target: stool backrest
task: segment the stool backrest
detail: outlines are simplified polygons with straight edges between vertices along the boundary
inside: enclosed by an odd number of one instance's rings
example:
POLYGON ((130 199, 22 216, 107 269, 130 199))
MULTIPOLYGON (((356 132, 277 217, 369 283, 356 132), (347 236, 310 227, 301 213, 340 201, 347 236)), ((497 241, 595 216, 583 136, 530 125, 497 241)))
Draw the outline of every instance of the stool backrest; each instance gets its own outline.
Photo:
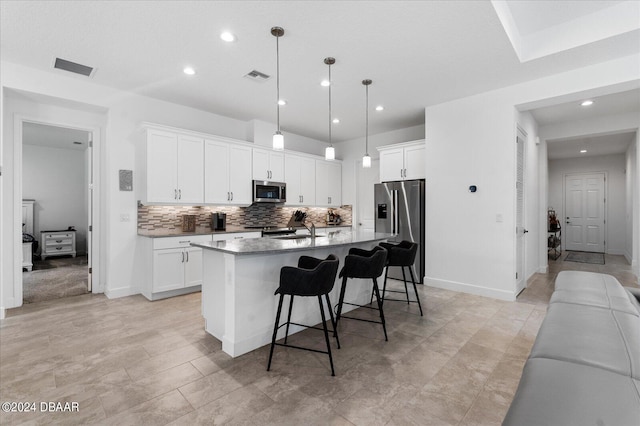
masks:
POLYGON ((418 244, 413 242, 404 240, 398 244, 390 247, 388 246, 386 247, 389 252, 388 259, 389 265, 402 265, 409 266, 414 264, 416 255, 417 254, 418 244))
POLYGON ((280 293, 303 296, 310 296, 323 295, 329 293, 332 289, 334 285, 339 265, 339 261, 336 256, 331 254, 324 260, 314 258, 307 256, 301 256, 298 263, 299 268, 289 267, 282 267, 280 277, 280 286, 276 293, 280 293))
POLYGON ((345 263, 341 276, 346 276, 352 278, 376 278, 381 275, 386 264, 387 254, 386 250, 375 248, 369 252, 361 251, 364 253, 353 253, 346 256, 345 263))

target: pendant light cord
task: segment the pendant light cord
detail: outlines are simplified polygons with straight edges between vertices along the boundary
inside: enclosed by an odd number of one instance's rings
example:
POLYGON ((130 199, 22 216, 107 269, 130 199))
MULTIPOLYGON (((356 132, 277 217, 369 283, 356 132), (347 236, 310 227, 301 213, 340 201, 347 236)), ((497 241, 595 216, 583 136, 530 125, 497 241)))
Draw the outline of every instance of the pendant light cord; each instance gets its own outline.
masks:
POLYGON ((365 155, 369 156, 368 155, 368 123, 369 119, 368 100, 368 85, 365 85, 366 89, 366 124, 365 143, 365 155))
POLYGON ((328 120, 329 126, 329 139, 330 147, 332 147, 332 111, 331 90, 332 83, 331 76, 331 64, 329 64, 329 122, 328 120))
POLYGON ((276 36, 276 40, 277 62, 277 73, 276 77, 277 89, 277 101, 276 106, 277 104, 277 131, 280 132, 280 111, 279 113, 280 105, 280 98, 279 94, 280 90, 279 59, 279 36, 276 36))

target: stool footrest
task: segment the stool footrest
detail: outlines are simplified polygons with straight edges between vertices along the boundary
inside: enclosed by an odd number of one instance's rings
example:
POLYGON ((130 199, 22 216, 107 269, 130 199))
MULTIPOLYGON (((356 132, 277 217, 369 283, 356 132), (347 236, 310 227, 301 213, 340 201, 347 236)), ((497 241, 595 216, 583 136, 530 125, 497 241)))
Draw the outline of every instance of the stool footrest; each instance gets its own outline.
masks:
POLYGON ((383 301, 397 301, 409 303, 416 303, 420 302, 418 300, 414 300, 398 299, 394 299, 384 298, 383 301))
POLYGON ((327 351, 323 351, 315 349, 302 347, 294 345, 279 343, 273 343, 277 346, 287 347, 296 349, 325 354, 329 354, 329 352, 327 351))
POLYGON ((355 320, 367 322, 379 324, 383 324, 382 323, 381 321, 368 320, 370 319, 357 318, 343 315, 341 318, 345 318, 355 320))
POLYGON ((383 291, 388 292, 399 293, 406 294, 406 292, 404 291, 394 290, 386 289, 383 291))
MULTIPOLYGON (((347 302, 343 302, 343 304, 354 306, 355 306, 368 309, 379 310, 378 308, 374 306, 364 305, 360 305, 347 302)), ((342 315, 342 317, 348 318, 346 317, 342 315)))

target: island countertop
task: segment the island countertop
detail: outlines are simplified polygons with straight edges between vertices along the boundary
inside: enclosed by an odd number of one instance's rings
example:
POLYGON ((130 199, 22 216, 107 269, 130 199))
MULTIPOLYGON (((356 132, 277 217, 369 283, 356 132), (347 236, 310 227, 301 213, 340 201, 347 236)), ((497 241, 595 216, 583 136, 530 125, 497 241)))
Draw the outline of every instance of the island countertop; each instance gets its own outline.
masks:
POLYGON ((381 241, 386 240, 394 236, 394 234, 386 233, 378 233, 370 231, 357 231, 341 230, 329 231, 329 229, 323 229, 314 239, 309 236, 305 238, 288 239, 274 238, 258 238, 200 243, 190 243, 193 246, 235 255, 245 255, 279 253, 290 251, 296 251, 311 250, 319 248, 350 245, 361 243, 381 241))

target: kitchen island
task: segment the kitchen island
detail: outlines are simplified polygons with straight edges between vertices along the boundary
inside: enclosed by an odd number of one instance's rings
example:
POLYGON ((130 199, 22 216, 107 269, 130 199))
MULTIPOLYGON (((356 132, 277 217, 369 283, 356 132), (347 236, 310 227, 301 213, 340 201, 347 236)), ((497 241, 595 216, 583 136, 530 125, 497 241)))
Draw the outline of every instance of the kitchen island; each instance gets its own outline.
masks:
MULTIPOLYGON (((392 234, 340 230, 332 232, 326 230, 314 238, 297 235, 278 238, 261 238, 201 243, 192 243, 193 246, 203 248, 203 268, 202 307, 206 331, 222 341, 222 350, 234 358, 271 342, 278 298, 273 295, 279 285, 280 269, 284 266, 297 266, 298 258, 303 255, 324 258, 333 253, 339 258, 341 268, 349 249, 353 247, 369 249, 393 236, 392 234)), ((296 298, 292 315, 292 322, 310 325, 319 324, 321 320, 317 298, 296 298)), ((345 297, 347 301, 360 304, 369 303, 372 288, 369 280, 350 280, 345 297)), ((336 284, 330 295, 332 305, 337 305, 340 283, 336 277, 336 284)), ((305 328, 291 325, 290 335, 305 328)), ((344 305, 343 313, 354 308, 348 305, 344 305)), ((278 338, 284 337, 284 327, 279 332, 278 338)))

